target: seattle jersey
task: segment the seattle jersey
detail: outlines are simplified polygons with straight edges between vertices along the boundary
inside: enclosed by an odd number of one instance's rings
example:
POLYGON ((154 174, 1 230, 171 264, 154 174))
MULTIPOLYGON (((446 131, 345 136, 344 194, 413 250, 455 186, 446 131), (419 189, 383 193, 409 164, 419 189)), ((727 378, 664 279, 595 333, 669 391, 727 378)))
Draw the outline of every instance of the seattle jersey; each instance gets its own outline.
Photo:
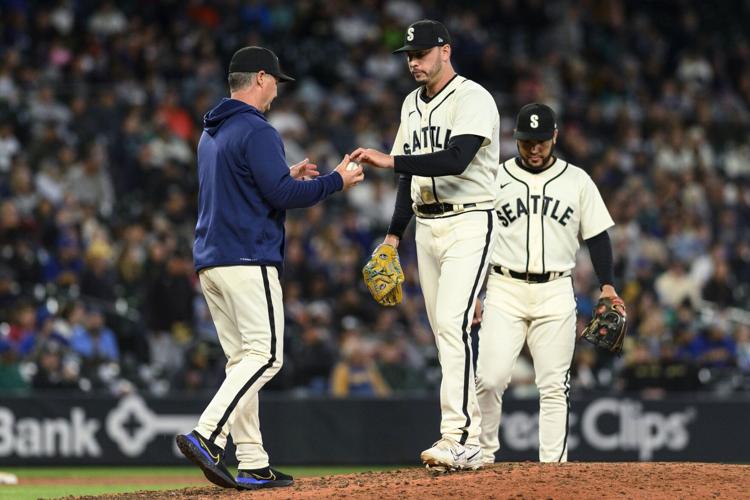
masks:
POLYGON ((496 195, 494 187, 499 164, 499 115, 496 104, 490 93, 477 83, 457 75, 426 104, 420 97, 423 86, 410 93, 403 102, 400 125, 390 155, 427 154, 445 149, 452 136, 467 135, 476 135, 484 138, 483 144, 464 172, 460 175, 435 177, 412 176, 411 193, 412 201, 417 204, 444 203, 460 204, 493 201, 496 195))
POLYGON ((579 235, 586 240, 612 227, 614 223, 596 185, 585 171, 563 160, 555 159, 553 165, 537 175, 518 167, 515 157, 501 164, 496 186, 497 197, 495 206, 500 224, 498 240, 490 262, 517 272, 540 273, 569 271, 574 267, 576 253, 579 247, 579 235))

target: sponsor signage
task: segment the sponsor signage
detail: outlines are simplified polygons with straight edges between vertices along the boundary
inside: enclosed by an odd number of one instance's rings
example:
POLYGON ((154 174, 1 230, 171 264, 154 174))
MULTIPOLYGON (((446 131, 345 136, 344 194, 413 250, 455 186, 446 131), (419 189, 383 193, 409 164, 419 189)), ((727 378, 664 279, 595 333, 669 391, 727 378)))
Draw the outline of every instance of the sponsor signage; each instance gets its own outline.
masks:
MULTIPOLYGON (((47 464, 176 464, 184 462, 174 444, 173 435, 192 430, 209 398, 144 399, 136 394, 121 399, 52 397, 35 398, 7 397, 0 398, 0 465, 47 464)), ((629 398, 601 397, 573 400, 568 437, 569 459, 573 461, 703 461, 750 462, 750 437, 735 430, 746 428, 745 416, 750 414, 750 401, 678 399, 647 401, 629 398)), ((273 396, 262 398, 261 422, 265 443, 275 462, 281 464, 407 464, 416 462, 419 452, 437 438, 439 425, 439 402, 430 398, 375 400, 292 399, 273 396)), ((534 400, 509 400, 504 403, 499 461, 536 460, 538 441, 538 402, 534 400)))
MULTIPOLYGON (((664 410, 646 410, 642 402, 630 399, 601 398, 591 401, 579 411, 571 411, 568 440, 569 456, 574 460, 577 450, 585 450, 586 456, 596 451, 605 454, 616 453, 624 458, 652 461, 656 452, 683 452, 689 447, 691 435, 699 431, 693 424, 696 420, 698 410, 695 405, 687 405, 674 411, 664 410)), ((538 411, 511 410, 503 416, 501 431, 501 443, 505 444, 502 450, 525 451, 535 451, 538 446, 538 411)))

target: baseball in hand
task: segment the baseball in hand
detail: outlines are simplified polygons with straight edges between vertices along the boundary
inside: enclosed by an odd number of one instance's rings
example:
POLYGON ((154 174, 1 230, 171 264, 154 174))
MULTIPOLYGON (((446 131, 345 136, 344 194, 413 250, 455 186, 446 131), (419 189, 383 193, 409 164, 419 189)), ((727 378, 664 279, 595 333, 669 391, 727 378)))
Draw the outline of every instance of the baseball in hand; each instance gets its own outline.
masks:
POLYGON ((346 170, 350 171, 355 170, 360 167, 359 163, 352 161, 350 161, 346 167, 346 170))

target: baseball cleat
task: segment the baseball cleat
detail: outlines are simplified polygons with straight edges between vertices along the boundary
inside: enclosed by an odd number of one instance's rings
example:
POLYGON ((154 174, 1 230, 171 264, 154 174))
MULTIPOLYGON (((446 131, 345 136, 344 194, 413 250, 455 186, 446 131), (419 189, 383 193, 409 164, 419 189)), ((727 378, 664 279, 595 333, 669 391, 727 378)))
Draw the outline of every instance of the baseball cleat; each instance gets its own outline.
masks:
POLYGON ((194 431, 188 434, 183 434, 176 436, 176 442, 183 455, 195 464, 199 466, 207 479, 214 484, 224 488, 237 488, 237 484, 229 471, 223 462, 224 456, 224 450, 217 445, 207 440, 194 431))
POLYGON ((283 487, 293 485, 293 477, 276 470, 269 467, 260 469, 246 470, 239 470, 236 478, 237 488, 251 490, 264 488, 283 487))
POLYGON ((438 475, 445 474, 452 471, 452 470, 447 468, 443 466, 435 466, 427 464, 425 464, 425 467, 429 473, 436 476, 438 475))
POLYGON ((432 445, 432 447, 422 452, 420 457, 426 468, 435 473, 440 473, 463 470, 475 470, 481 468, 484 462, 481 448, 476 445, 462 445, 454 440, 449 438, 443 438, 432 445))
POLYGON ((18 478, 15 474, 3 472, 0 472, 0 485, 14 485, 18 484, 18 478))

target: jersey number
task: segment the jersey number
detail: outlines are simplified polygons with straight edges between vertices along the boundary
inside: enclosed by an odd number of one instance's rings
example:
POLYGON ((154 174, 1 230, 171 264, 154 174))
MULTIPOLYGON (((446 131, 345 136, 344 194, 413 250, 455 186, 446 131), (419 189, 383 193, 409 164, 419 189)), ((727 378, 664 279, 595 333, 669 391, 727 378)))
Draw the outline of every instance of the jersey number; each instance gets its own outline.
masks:
POLYGON ((414 40, 414 29, 413 27, 409 27, 407 31, 407 41, 411 42, 412 41, 414 40))
POLYGON ((538 128, 539 124, 538 125, 538 120, 539 118, 537 114, 532 114, 530 117, 530 124, 531 128, 538 128))

